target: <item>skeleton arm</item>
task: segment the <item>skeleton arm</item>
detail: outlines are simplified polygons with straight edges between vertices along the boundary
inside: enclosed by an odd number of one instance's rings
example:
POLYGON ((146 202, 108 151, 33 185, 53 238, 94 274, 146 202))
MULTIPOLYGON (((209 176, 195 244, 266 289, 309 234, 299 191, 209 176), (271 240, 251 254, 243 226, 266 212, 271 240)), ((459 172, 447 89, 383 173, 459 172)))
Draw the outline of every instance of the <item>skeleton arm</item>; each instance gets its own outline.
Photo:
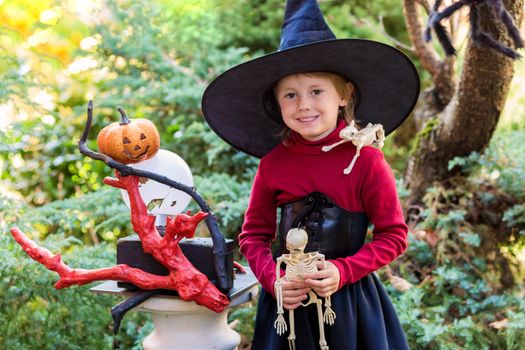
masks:
POLYGON ((342 140, 336 143, 329 145, 321 147, 323 152, 327 152, 329 151, 335 147, 339 145, 349 141, 350 140, 344 139, 342 139, 342 140))
POLYGON ((282 282, 280 272, 280 267, 283 261, 283 257, 282 256, 278 258, 277 257, 276 274, 276 281, 274 285, 276 298, 277 300, 278 314, 283 314, 284 312, 283 308, 282 291, 282 282))
POLYGON ((283 261, 283 256, 277 257, 276 274, 276 281, 274 285, 275 294, 277 302, 277 313, 278 315, 276 321, 274 322, 274 326, 277 330, 277 333, 280 335, 287 331, 287 327, 286 322, 283 315, 284 313, 282 291, 282 283, 280 271, 280 267, 283 261))
POLYGON ((357 146, 356 154, 354 156, 351 162, 348 167, 344 169, 343 173, 346 175, 348 175, 351 171, 356 161, 360 154, 361 148, 363 147, 363 143, 359 143, 355 146, 357 146))
MULTIPOLYGON (((324 298, 325 302, 325 312, 323 318, 324 318, 324 322, 330 325, 333 325, 335 321, 336 316, 335 312, 331 309, 331 300, 330 296, 328 296, 324 298)), ((325 269, 328 267, 326 262, 325 257, 323 254, 319 254, 319 259, 323 265, 323 269, 325 269)))

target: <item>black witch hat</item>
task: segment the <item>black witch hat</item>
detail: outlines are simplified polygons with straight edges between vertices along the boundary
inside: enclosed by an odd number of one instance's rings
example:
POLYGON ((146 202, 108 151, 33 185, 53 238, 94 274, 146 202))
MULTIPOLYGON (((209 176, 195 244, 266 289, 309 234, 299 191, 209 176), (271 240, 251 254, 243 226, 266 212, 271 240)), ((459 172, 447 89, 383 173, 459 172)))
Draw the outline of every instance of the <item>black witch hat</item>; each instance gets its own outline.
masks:
POLYGON ((355 111, 356 121, 364 126, 369 122, 382 124, 387 135, 400 125, 412 111, 419 94, 419 77, 413 64, 404 53, 388 45, 370 40, 356 39, 337 39, 326 23, 316 0, 287 0, 280 45, 277 52, 246 62, 234 67, 217 77, 204 92, 202 106, 204 117, 214 132, 236 149, 257 157, 262 157, 273 149, 280 141, 279 134, 284 125, 274 110, 269 108, 268 97, 275 83, 287 75, 304 72, 333 72, 343 76, 355 85, 357 93, 357 103, 355 111))

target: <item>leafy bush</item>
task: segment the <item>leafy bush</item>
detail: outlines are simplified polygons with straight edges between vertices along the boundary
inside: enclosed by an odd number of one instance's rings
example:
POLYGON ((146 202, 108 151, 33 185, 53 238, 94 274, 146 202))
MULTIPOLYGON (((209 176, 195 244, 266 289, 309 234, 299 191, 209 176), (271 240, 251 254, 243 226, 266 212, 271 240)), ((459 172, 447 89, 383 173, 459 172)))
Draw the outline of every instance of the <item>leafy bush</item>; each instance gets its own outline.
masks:
POLYGON ((522 321, 525 316, 522 285, 523 275, 523 261, 517 257, 525 245, 525 238, 523 234, 523 192, 516 190, 524 185, 525 154, 519 141, 524 136, 521 131, 501 133, 495 137, 484 155, 473 154, 468 157, 454 159, 449 166, 462 166, 466 173, 471 175, 467 178, 456 178, 445 184, 436 184, 428 190, 419 213, 419 222, 412 220, 408 251, 390 267, 414 286, 404 292, 397 291, 391 283, 387 285, 392 296, 412 349, 522 349, 525 330, 522 321))
POLYGON ((241 336, 241 341, 239 345, 239 349, 248 349, 252 347, 250 347, 254 332, 254 327, 255 322, 257 301, 253 301, 236 307, 232 309, 228 316, 228 320, 229 324, 233 326, 236 332, 238 332, 241 336))
POLYGON ((31 232, 41 239, 51 236, 74 237, 87 244, 97 244, 103 241, 114 243, 119 237, 128 235, 132 233, 129 211, 122 201, 119 190, 107 187, 98 191, 92 192, 81 197, 56 201, 41 207, 32 207, 24 203, 21 199, 17 199, 0 194, 0 230, 6 233, 11 226, 18 225, 23 231, 31 232))
POLYGON ((474 267, 465 262, 451 261, 437 264, 435 251, 432 260, 428 260, 428 246, 410 236, 410 245, 401 262, 391 265, 400 269, 400 274, 407 276, 414 287, 402 293, 394 289, 392 285, 387 285, 406 333, 411 349, 487 349, 491 348, 504 349, 520 349, 521 344, 515 341, 525 337, 524 327, 519 322, 525 315, 525 310, 522 298, 518 291, 509 290, 502 293, 495 290, 490 286, 491 278, 487 270, 481 268, 484 262, 478 258, 474 267), (426 267, 420 271, 407 273, 414 265, 426 267), (418 259, 423 256, 424 262, 418 259))
POLYGON ((218 221, 219 227, 225 236, 229 238, 235 238, 240 231, 245 211, 248 204, 248 199, 251 182, 240 182, 226 174, 214 174, 207 177, 196 177, 195 182, 196 186, 205 198, 212 209, 218 221))
MULTIPOLYGON (((144 328, 150 327, 145 314, 133 313, 127 315, 117 336, 113 335, 110 308, 120 300, 112 296, 96 294, 89 291, 90 286, 76 286, 57 291, 52 286, 58 279, 57 275, 29 258, 11 236, 2 231, 0 235, 0 306, 0 349, 112 349, 114 344, 120 344, 121 348, 138 349, 144 336, 140 331, 144 328)), ((64 261, 72 267, 90 269, 110 266, 115 264, 115 246, 105 243, 95 246, 84 246, 77 239, 60 235, 53 235, 38 243, 54 252, 62 252, 64 261)))

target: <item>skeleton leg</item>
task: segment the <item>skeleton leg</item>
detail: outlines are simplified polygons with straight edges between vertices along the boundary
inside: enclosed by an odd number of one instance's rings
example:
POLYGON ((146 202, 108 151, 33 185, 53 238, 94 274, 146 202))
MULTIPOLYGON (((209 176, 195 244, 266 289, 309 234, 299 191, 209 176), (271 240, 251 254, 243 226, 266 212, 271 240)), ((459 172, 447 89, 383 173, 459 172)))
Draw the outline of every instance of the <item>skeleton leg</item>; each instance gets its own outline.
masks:
POLYGON ((316 300, 315 301, 317 308, 318 320, 319 328, 320 338, 319 342, 321 350, 329 350, 325 337, 324 328, 323 318, 322 307, 322 300, 317 298, 315 295, 316 300))
POLYGON ((385 135, 384 130, 382 126, 380 126, 376 133, 377 145, 380 150, 384 145, 385 135))
POLYGON ((290 333, 288 337, 289 345, 289 349, 292 350, 296 350, 295 343, 296 336, 295 332, 294 315, 294 310, 289 310, 289 311, 290 333))
POLYGON ((339 145, 348 141, 349 140, 344 139, 340 141, 331 145, 323 146, 322 149, 323 152, 327 152, 334 148, 335 147, 339 145))
POLYGON ((354 165, 356 161, 360 154, 360 151, 362 147, 362 145, 359 145, 358 144, 356 153, 352 160, 350 164, 347 168, 344 169, 344 174, 347 175, 351 172, 354 165))

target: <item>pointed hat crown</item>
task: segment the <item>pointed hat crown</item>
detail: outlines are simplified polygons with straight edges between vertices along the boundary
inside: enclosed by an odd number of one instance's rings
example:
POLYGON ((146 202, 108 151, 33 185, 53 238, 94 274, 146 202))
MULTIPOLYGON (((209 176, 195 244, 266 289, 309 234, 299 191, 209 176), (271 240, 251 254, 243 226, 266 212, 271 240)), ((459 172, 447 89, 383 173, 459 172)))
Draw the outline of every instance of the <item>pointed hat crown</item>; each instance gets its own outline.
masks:
POLYGON ((279 47, 279 51, 297 46, 325 40, 337 39, 324 19, 321 11, 316 0, 290 0, 287 2, 281 34, 281 39, 279 47))

